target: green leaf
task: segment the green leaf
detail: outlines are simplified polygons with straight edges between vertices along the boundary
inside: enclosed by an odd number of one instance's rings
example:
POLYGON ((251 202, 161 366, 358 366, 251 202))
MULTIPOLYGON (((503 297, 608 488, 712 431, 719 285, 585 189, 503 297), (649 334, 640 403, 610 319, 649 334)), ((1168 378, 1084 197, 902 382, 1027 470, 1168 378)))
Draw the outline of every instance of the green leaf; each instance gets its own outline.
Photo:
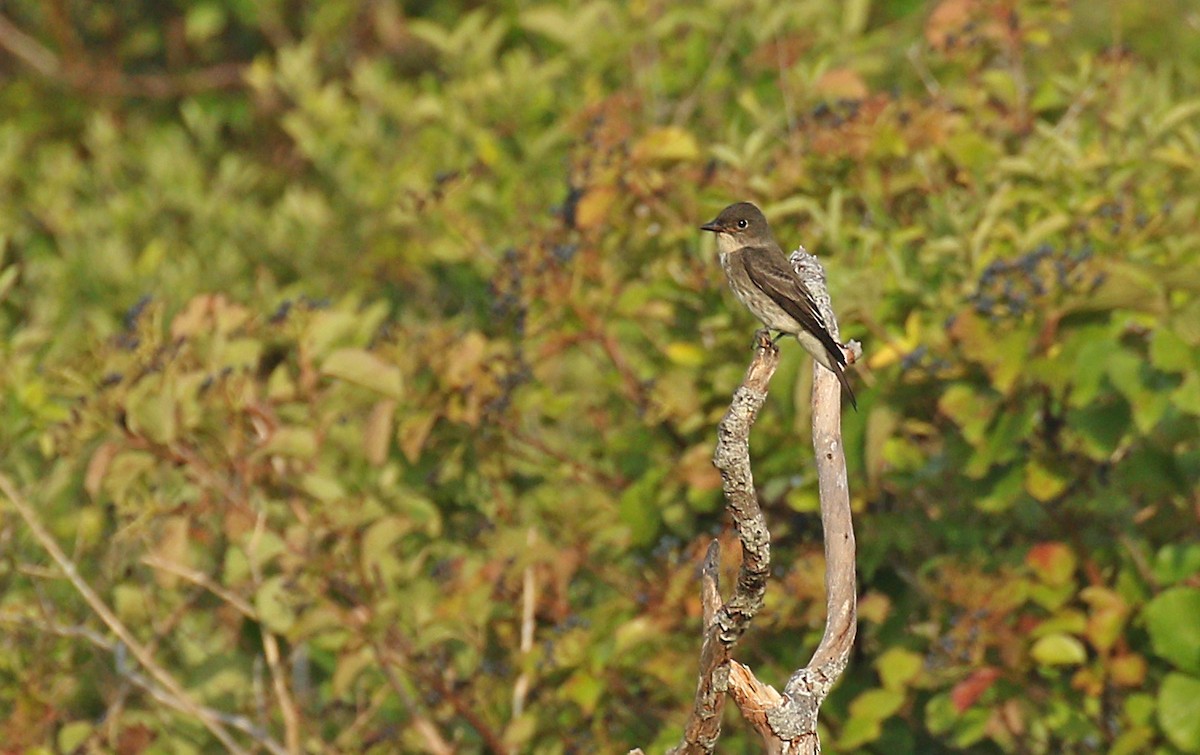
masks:
POLYGON ((867 744, 878 740, 882 733, 882 719, 871 717, 866 718, 852 716, 841 728, 837 742, 837 749, 844 751, 855 751, 867 744))
POLYGON ((1152 751, 1151 746, 1156 736, 1156 730, 1150 726, 1138 726, 1123 731, 1114 741, 1108 755, 1138 755, 1152 751))
POLYGON ((572 674, 563 686, 563 691, 567 699, 571 700, 577 704, 585 714, 589 715, 594 712, 598 703, 605 691, 605 686, 602 681, 591 674, 581 669, 572 674))
POLYGON ((958 425, 967 441, 974 445, 980 444, 984 439, 987 428, 995 411, 997 402, 994 396, 983 394, 967 384, 957 383, 952 385, 943 392, 938 401, 938 409, 958 425))
MULTIPOLYGON (((973 468, 978 463, 984 460, 988 461, 988 466, 979 472, 980 476, 995 464, 1008 461, 1018 456, 1022 442, 1033 430, 1035 419, 1035 411, 1031 405, 1026 404, 1018 407, 1014 407, 1003 413, 994 425, 984 448, 973 457, 969 466, 973 468)), ((973 474, 969 468, 966 474, 973 474)))
POLYGON ((698 159, 700 155, 699 145, 695 137, 685 129, 673 125, 653 130, 640 139, 633 147, 633 156, 635 160, 650 162, 692 161, 698 159))
MULTIPOLYGON (((288 548, 280 536, 269 530, 261 533, 249 532, 243 534, 243 544, 244 550, 230 549, 226 564, 226 569, 239 576, 243 574, 248 575, 254 571, 251 567, 260 571, 273 562, 288 548), (241 558, 235 558, 235 554, 242 554, 241 558)), ((236 578, 231 576, 226 578, 232 580, 236 578)))
POLYGON ((676 341, 665 346, 665 353, 672 363, 683 366, 698 367, 705 363, 705 352, 698 344, 676 341))
POLYGON ((1025 490, 1034 498, 1043 503, 1051 501, 1058 497, 1068 487, 1070 480, 1036 461, 1030 461, 1025 466, 1025 490))
POLYGON ((503 741, 517 751, 525 751, 522 746, 530 742, 537 733, 538 717, 534 712, 528 710, 508 723, 503 733, 503 741))
POLYGON ((220 4, 215 3, 200 3, 195 5, 188 10, 185 21, 185 35, 192 44, 203 42, 218 34, 224 27, 226 23, 225 11, 220 4))
POLYGON ((931 733, 939 735, 948 732, 959 717, 956 709, 948 692, 943 692, 932 697, 925 707, 925 722, 931 733))
POLYGON ((1051 634, 1037 640, 1031 649, 1031 655, 1040 665, 1047 666, 1076 665, 1084 663, 1087 659, 1087 652, 1083 644, 1078 638, 1064 634, 1051 634))
POLYGON ((140 585, 125 583, 116 585, 113 589, 113 609, 121 620, 128 624, 138 625, 142 624, 148 620, 147 594, 140 585))
POLYGON ((1200 545, 1193 543, 1174 543, 1165 545, 1156 552, 1153 567, 1155 579, 1161 584, 1172 585, 1182 581, 1200 572, 1200 545))
POLYGON ((1087 623, 1086 638, 1097 650, 1108 651, 1122 635, 1126 620, 1129 614, 1129 607, 1123 597, 1116 591, 1100 585, 1091 585, 1080 591, 1080 598, 1089 605, 1090 611, 1087 623))
POLYGON ((1149 352, 1152 365, 1163 372, 1183 373, 1196 369, 1195 359, 1190 347, 1180 336, 1170 329, 1164 327, 1156 330, 1150 342, 1149 352))
POLYGON ((1025 496, 1024 483, 1025 474, 1023 465, 1015 464, 1006 469, 1002 468, 996 468, 986 481, 991 483, 986 489, 980 491, 979 497, 974 501, 974 505, 978 510, 988 513, 997 513, 1009 510, 1019 500, 1023 500, 1025 496))
POLYGON ((884 687, 888 689, 900 689, 916 678, 924 664, 924 659, 920 654, 901 648, 892 647, 883 652, 877 659, 874 664, 884 687))
POLYGON ((1200 626, 1200 589, 1189 587, 1174 587, 1163 592, 1150 601, 1143 610, 1143 615, 1154 652, 1180 669, 1194 673, 1200 673, 1200 626))
POLYGON ((931 698, 925 709, 926 724, 931 732, 943 736, 949 734, 952 742, 960 747, 966 747, 977 742, 986 735, 987 727, 993 712, 984 706, 974 706, 960 714, 950 692, 942 692, 931 698))
POLYGON ((666 470, 652 470, 626 489, 619 499, 619 513, 621 521, 628 526, 634 543, 644 545, 654 541, 661 525, 661 516, 658 498, 661 483, 666 474, 666 470))
POLYGON ((1158 721, 1166 737, 1177 747, 1187 753, 1200 753, 1200 679, 1180 673, 1174 672, 1167 675, 1160 688, 1158 698, 1158 721))
POLYGON ((317 473, 312 473, 303 476, 300 480, 300 485, 305 492, 324 503, 343 503, 347 495, 345 488, 339 480, 328 475, 317 473))
POLYGON ((1118 397, 1110 396, 1107 400, 1099 399, 1081 408, 1068 410, 1067 420, 1069 427, 1077 433, 1079 443, 1088 457, 1096 461, 1103 461, 1109 459, 1129 433, 1132 419, 1128 403, 1118 397))
POLYGON ((1070 406, 1084 408, 1091 406, 1100 392, 1103 382, 1106 366, 1113 351, 1113 344, 1108 338, 1093 336, 1082 344, 1075 356, 1074 368, 1071 372, 1074 376, 1074 386, 1069 398, 1070 406))
POLYGON ((872 719, 880 721, 891 716, 901 709, 905 700, 905 694, 902 690, 888 689, 869 689, 857 696, 850 704, 850 715, 855 718, 872 719))
POLYGON ((316 455, 318 446, 316 433, 312 428, 304 427, 282 426, 274 431, 259 451, 263 454, 303 459, 311 459, 316 455))
POLYGON ((370 389, 390 398, 399 399, 402 395, 402 374, 398 366, 390 363, 370 352, 362 349, 342 348, 333 352, 327 357, 322 366, 322 373, 370 389))
POLYGON ((265 579, 255 595, 255 606, 259 620, 271 631, 277 633, 286 633, 295 622, 296 616, 291 596, 292 591, 287 584, 287 578, 281 574, 265 579))
POLYGON ((73 721, 65 725, 59 730, 57 739, 59 752, 73 752, 91 735, 95 727, 92 723, 85 721, 73 721))
POLYGON ((178 426, 175 401, 159 380, 144 380, 130 393, 127 402, 127 422, 131 430, 161 444, 168 444, 176 438, 178 426))
POLYGON ((412 530, 412 523, 405 518, 397 516, 386 516, 373 523, 363 536, 360 555, 365 573, 371 573, 376 568, 391 567, 396 560, 390 552, 394 543, 412 530))
POLYGON ((1171 395, 1171 401, 1178 409, 1194 416, 1200 416, 1200 372, 1191 372, 1186 375, 1184 381, 1171 395))
POLYGON ((349 693, 359 676, 370 671, 378 668, 378 657, 370 646, 359 648, 356 652, 340 654, 336 660, 336 668, 331 679, 331 688, 334 694, 341 696, 349 693))

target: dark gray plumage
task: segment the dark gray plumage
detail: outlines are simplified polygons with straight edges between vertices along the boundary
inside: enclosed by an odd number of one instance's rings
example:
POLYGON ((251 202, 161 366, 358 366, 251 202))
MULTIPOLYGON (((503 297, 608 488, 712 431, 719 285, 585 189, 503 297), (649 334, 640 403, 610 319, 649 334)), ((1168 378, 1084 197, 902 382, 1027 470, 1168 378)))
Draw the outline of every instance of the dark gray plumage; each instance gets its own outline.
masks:
POLYGON ((817 361, 835 374, 846 392, 853 407, 857 409, 856 400, 845 373, 846 360, 842 347, 831 334, 810 291, 793 269, 773 236, 762 212, 752 203, 742 202, 728 206, 712 221, 700 228, 715 233, 721 263, 733 293, 767 328, 794 336, 817 361))

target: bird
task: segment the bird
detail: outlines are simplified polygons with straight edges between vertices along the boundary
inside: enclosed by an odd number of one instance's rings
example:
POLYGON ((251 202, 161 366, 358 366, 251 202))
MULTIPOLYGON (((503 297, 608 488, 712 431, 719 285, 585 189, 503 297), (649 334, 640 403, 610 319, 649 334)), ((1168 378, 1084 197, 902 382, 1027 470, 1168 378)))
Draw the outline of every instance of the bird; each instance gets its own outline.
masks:
POLYGON ((835 374, 848 396, 852 406, 857 410, 857 403, 845 372, 846 358, 842 345, 833 337, 810 290, 790 264, 773 236, 766 218, 758 207, 749 202, 738 202, 728 206, 699 229, 715 233, 720 262, 733 293, 768 329, 794 336, 816 361, 835 374))

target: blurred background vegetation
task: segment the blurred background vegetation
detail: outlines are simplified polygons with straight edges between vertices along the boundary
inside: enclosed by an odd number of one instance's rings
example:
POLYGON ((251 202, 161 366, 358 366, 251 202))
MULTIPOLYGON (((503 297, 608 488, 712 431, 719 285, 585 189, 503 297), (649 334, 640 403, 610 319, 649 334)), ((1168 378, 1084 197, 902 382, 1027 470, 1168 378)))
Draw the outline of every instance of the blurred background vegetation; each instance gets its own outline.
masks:
MULTIPOLYGON (((860 549, 861 623, 856 657, 821 713, 827 752, 1200 753, 1200 10, 1193 1, 1132 2, 716 0, 702 8, 659 0, 559 2, 8 0, 0 11, 0 462, 89 584, 195 701, 221 714, 251 752, 618 752, 676 741, 694 688, 701 617, 695 570, 710 537, 732 543, 710 459, 716 425, 749 357, 755 323, 726 293, 711 246, 695 227, 734 199, 760 203, 785 247, 802 243, 825 260, 843 335, 863 341, 867 359, 852 372, 861 408, 844 419, 860 549)), ((0 741, 5 752, 212 752, 218 743, 193 717, 179 713, 72 587, 9 504, 0 508, 0 741)), ((807 659, 823 628, 822 548, 808 433, 808 359, 791 343, 752 441, 755 469, 774 538, 776 568, 766 607, 738 656, 775 685, 807 659)), ((721 751, 757 751, 731 706, 721 751)))

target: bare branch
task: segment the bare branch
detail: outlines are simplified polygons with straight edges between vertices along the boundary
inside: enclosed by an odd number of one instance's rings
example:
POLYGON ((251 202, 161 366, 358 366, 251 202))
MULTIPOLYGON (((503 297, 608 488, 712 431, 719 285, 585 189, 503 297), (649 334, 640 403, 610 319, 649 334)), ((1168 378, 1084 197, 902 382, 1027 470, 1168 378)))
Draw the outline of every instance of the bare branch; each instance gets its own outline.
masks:
MULTIPOLYGON (((816 730, 817 714, 821 704, 846 667, 856 633, 856 553, 841 427, 841 387, 835 375, 815 362, 812 401, 813 442, 817 468, 826 562, 827 620, 823 637, 807 666, 795 672, 785 686, 783 704, 767 713, 772 732, 786 743, 785 752, 819 753, 820 745, 816 730)), ((814 294, 835 339, 840 337, 826 288, 823 269, 816 259, 801 249, 790 255, 793 266, 814 294)))
POLYGON ((289 755, 299 755, 301 751, 300 717, 294 700, 287 684, 287 675, 282 667, 278 641, 274 633, 263 629, 262 640, 265 656, 270 673, 275 694, 278 701, 285 728, 285 739, 289 755))
MULTIPOLYGON (((850 505, 848 479, 841 430, 841 389, 835 375, 818 364, 814 364, 814 382, 812 402, 813 442, 816 462, 826 559, 827 623, 824 635, 808 666, 792 676, 786 688, 788 694, 810 689, 811 681, 805 682, 805 674, 814 674, 827 679, 830 687, 845 667, 856 633, 856 546, 850 505)), ((823 270, 819 262, 801 249, 791 255, 793 265, 811 290, 821 290, 819 305, 834 337, 839 338, 838 326, 826 290, 823 270)), ((858 358, 862 348, 853 343, 858 350, 852 355, 858 358)))
POLYGON ((762 604, 770 562, 770 537, 755 491, 749 456, 749 431, 766 398, 769 382, 779 364, 779 352, 765 331, 759 331, 757 348, 742 384, 735 393, 730 407, 718 428, 718 442, 713 462, 721 474, 726 502, 742 545, 742 560, 733 597, 721 607, 714 620, 721 642, 730 648, 739 639, 762 604))
POLYGON ((714 463, 721 473, 726 503, 742 545, 742 561, 734 594, 728 602, 721 604, 718 580, 720 548, 716 540, 710 545, 701 571, 704 630, 701 649, 699 679, 692 712, 686 725, 683 740, 671 753, 713 753, 720 733, 721 716, 729 683, 731 650, 762 604, 769 570, 770 538, 754 487, 749 456, 749 433, 758 412, 765 401, 769 382, 779 363, 779 352, 764 330, 756 334, 757 348, 741 385, 734 394, 730 407, 719 426, 714 463))
POLYGON ((715 619, 722 605, 719 590, 719 570, 720 544, 714 539, 710 544, 701 571, 701 591, 704 627, 700 657, 700 674, 692 712, 686 725, 683 742, 669 752, 678 754, 687 753, 709 753, 713 751, 720 733, 720 725, 728 683, 729 647, 718 640, 715 619))

